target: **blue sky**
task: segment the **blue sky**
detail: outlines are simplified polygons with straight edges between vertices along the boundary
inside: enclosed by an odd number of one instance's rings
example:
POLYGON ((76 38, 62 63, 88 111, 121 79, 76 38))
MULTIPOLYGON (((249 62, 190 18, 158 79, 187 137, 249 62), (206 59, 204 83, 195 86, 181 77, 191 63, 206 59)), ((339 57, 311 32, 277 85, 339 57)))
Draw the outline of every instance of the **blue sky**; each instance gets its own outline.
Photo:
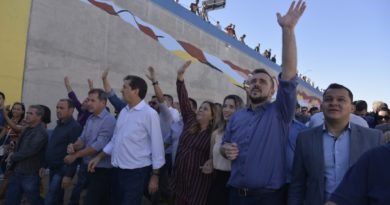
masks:
MULTIPOLYGON (((330 83, 337 82, 350 88, 354 94, 355 100, 364 99, 369 103, 369 110, 371 110, 371 103, 375 100, 382 100, 390 105, 390 92, 388 84, 390 76, 390 0, 344 0, 340 1, 332 0, 321 1, 317 0, 308 0, 307 8, 296 29, 298 49, 298 64, 299 72, 309 76, 320 88, 326 88, 330 83)), ((272 48, 273 54, 277 55, 278 62, 280 62, 281 48, 281 31, 276 19, 276 11, 284 14, 292 1, 284 0, 226 0, 227 4, 224 9, 209 12, 210 22, 215 23, 218 19, 223 27, 230 23, 236 24, 237 37, 246 34, 246 42, 251 48, 261 42, 261 50, 272 48)), ((179 0, 180 4, 187 8, 193 0, 179 0)))

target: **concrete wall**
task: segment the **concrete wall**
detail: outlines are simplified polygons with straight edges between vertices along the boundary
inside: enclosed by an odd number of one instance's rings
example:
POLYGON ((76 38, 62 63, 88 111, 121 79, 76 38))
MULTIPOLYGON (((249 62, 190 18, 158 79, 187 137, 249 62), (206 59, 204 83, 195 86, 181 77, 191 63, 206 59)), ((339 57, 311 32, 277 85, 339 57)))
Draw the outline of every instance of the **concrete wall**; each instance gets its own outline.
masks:
MULTIPOLYGON (((122 85, 122 80, 125 75, 132 74, 144 77, 148 66, 152 65, 156 68, 159 81, 164 92, 176 95, 175 83, 176 79, 176 69, 185 62, 165 49, 152 39, 129 25, 118 17, 109 15, 93 5, 87 4, 77 0, 33 0, 32 5, 27 45, 23 91, 23 100, 27 105, 39 103, 48 105, 54 110, 57 100, 67 96, 63 81, 64 76, 69 76, 73 87, 81 100, 87 96, 87 78, 93 79, 96 87, 102 87, 100 76, 104 69, 111 68, 109 80, 117 92, 122 85)), ((251 69, 265 67, 275 74, 281 69, 265 61, 263 57, 251 51, 228 37, 224 37, 225 33, 204 22, 198 17, 171 1, 127 0, 119 0, 114 3, 132 11, 135 15, 167 32, 177 39, 186 41, 222 59, 228 59, 241 67, 251 69)), ((231 84, 224 75, 201 63, 192 64, 185 77, 190 96, 201 102, 206 99, 221 102, 224 96, 233 93, 244 97, 242 90, 231 84)), ((309 87, 300 84, 300 89, 313 94, 309 87)), ((150 83, 147 100, 154 94, 150 83)))

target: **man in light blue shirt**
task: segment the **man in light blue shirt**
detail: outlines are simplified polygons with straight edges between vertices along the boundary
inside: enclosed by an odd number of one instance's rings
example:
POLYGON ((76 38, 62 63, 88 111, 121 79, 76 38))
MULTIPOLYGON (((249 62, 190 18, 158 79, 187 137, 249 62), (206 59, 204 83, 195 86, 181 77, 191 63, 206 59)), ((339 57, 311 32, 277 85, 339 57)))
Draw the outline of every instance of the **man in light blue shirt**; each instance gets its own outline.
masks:
MULTIPOLYGON (((67 150, 68 154, 63 161, 67 164, 72 164, 77 158, 83 158, 83 163, 88 164, 93 157, 94 157, 105 147, 112 137, 116 122, 114 117, 106 109, 107 97, 103 89, 91 89, 88 94, 88 110, 93 114, 89 116, 82 133, 76 142, 68 145, 67 150)), ((87 189, 87 194, 84 204, 110 204, 110 189, 112 166, 109 157, 96 164, 95 172, 88 174, 89 182, 87 189)))

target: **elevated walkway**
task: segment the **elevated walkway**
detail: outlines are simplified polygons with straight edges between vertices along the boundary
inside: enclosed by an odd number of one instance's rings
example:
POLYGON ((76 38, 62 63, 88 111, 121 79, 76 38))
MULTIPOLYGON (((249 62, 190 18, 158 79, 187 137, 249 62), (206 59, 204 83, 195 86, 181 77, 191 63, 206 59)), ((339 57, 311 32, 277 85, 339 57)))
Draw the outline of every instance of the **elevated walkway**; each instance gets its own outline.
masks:
MULTIPOLYGON (((245 93, 239 87, 249 71, 255 68, 265 68, 275 75, 281 71, 280 67, 238 41, 230 37, 214 26, 206 22, 186 9, 170 0, 116 0, 114 5, 113 1, 94 0, 69 1, 57 0, 50 1, 40 0, 34 0, 32 4, 27 42, 22 99, 27 104, 45 103, 50 107, 55 107, 57 100, 66 96, 66 91, 63 84, 63 76, 69 76, 72 85, 81 100, 88 94, 87 77, 95 81, 95 87, 101 87, 101 74, 107 67, 111 68, 109 80, 117 93, 121 89, 123 77, 129 74, 144 76, 149 66, 154 66, 161 86, 166 93, 176 95, 176 87, 175 83, 177 70, 185 61, 189 59, 194 61, 185 77, 189 95, 200 102, 206 99, 221 102, 227 94, 237 94, 245 98, 245 93)), ((298 94, 298 99, 309 104, 318 104, 321 97, 321 93, 299 79, 298 94)), ((147 100, 153 93, 150 85, 147 100)))

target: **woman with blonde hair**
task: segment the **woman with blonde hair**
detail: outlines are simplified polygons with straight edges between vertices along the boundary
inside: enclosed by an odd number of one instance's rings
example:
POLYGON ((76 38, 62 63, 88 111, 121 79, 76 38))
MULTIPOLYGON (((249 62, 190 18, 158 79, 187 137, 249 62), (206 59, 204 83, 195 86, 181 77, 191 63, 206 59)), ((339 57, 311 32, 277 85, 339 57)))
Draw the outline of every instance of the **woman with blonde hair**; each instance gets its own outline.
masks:
POLYGON ((222 141, 223 136, 226 128, 226 125, 233 114, 237 111, 242 108, 244 104, 242 99, 236 95, 229 95, 224 98, 222 109, 222 118, 219 122, 218 129, 213 132, 211 139, 211 145, 210 158, 205 164, 202 171, 207 174, 214 172, 214 177, 211 189, 209 193, 208 198, 207 204, 212 205, 228 205, 228 196, 229 190, 226 186, 228 180, 230 176, 231 166, 231 161, 226 159, 222 156, 220 152, 220 148, 222 141))

